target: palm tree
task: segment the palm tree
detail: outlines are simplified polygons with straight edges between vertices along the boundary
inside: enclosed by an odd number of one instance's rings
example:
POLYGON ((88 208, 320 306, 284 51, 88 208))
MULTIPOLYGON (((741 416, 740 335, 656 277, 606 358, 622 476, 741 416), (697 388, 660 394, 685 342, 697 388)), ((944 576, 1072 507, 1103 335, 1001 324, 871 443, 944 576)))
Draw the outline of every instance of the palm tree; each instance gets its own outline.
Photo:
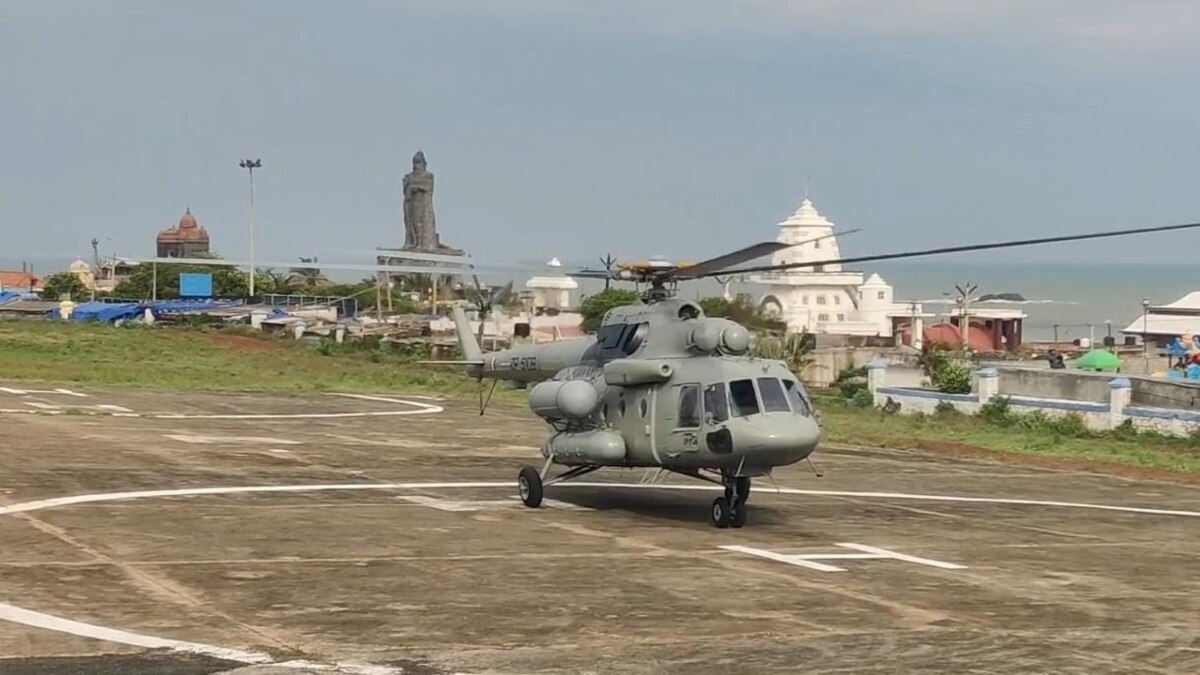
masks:
MULTIPOLYGON (((296 286, 301 289, 313 289, 329 285, 330 281, 319 268, 311 267, 299 267, 291 269, 286 281, 290 285, 296 286)), ((314 264, 318 262, 318 258, 314 256, 310 258, 300 257, 299 262, 307 264, 314 264)))

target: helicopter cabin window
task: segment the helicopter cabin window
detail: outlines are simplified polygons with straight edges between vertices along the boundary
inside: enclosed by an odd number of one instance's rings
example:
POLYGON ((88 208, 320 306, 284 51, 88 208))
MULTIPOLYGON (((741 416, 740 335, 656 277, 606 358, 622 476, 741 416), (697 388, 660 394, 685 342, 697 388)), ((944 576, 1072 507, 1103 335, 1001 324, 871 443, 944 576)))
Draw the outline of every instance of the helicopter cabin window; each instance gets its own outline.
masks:
POLYGON ((712 421, 717 422, 723 422, 729 419, 729 411, 728 402, 726 394, 726 387, 724 383, 717 383, 706 386, 704 393, 704 409, 706 414, 712 416, 712 421))
POLYGON ((762 403, 762 410, 767 413, 774 412, 790 412, 788 400, 784 392, 783 387, 779 379, 775 378, 758 378, 757 381, 762 403))
POLYGON ((746 416, 755 414, 759 412, 758 400, 752 380, 747 379, 730 382, 730 392, 733 412, 734 416, 746 416))
POLYGON ((808 417, 811 416, 811 407, 805 397, 800 384, 792 380, 784 380, 784 387, 787 397, 791 403, 793 412, 800 415, 808 417))
POLYGON ((700 426, 700 397, 699 384, 689 384, 679 387, 677 428, 694 428, 700 426))

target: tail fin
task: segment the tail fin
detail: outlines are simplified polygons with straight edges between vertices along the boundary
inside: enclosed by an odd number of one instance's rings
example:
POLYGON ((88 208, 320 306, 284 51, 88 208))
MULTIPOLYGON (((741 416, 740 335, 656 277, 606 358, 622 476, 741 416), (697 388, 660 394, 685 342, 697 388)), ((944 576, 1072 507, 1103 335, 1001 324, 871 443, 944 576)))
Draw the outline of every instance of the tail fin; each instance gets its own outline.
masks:
POLYGON ((474 362, 482 362, 483 352, 472 331, 464 310, 459 306, 453 306, 451 312, 452 317, 455 324, 458 341, 465 361, 474 362))

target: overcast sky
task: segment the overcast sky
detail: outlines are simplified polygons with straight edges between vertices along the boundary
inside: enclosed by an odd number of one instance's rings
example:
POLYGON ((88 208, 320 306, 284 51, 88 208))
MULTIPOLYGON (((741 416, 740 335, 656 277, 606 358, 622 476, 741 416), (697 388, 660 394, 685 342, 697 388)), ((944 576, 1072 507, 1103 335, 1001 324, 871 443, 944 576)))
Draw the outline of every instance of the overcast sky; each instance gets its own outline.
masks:
MULTIPOLYGON (((436 206, 442 239, 484 261, 657 254, 695 258, 776 236, 776 225, 802 200, 807 178, 818 207, 843 228, 865 228, 842 246, 847 255, 1038 234, 1200 221, 1200 2, 1170 0, 746 0, 302 1, 208 0, 204 2, 4 0, 0 10, 0 256, 89 255, 92 236, 125 255, 151 255, 154 235, 190 207, 226 258, 247 253, 245 156, 263 159, 256 180, 259 258, 352 260, 355 252, 403 242, 399 183, 419 147, 437 178, 436 206)), ((986 261, 1191 261, 1200 247, 1200 233, 977 255, 986 261)))

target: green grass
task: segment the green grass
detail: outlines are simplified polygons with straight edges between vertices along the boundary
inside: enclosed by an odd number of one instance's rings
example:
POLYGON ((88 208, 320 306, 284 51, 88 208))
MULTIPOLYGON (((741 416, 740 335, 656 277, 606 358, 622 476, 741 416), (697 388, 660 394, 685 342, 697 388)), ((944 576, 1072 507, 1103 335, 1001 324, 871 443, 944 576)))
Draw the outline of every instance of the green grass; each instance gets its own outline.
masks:
POLYGON ((1131 466, 1151 470, 1200 474, 1200 438, 1179 438, 1121 430, 1110 432, 1077 432, 1071 424, 1018 416, 994 422, 975 416, 943 412, 938 414, 905 416, 885 413, 877 409, 859 408, 833 397, 819 397, 816 402, 822 416, 823 439, 828 442, 881 447, 941 450, 950 449, 949 445, 1023 455, 1038 458, 1131 466))
POLYGON ((207 329, 133 325, 119 328, 104 324, 52 321, 0 320, 0 379, 169 389, 248 390, 287 392, 355 391, 364 392, 399 391, 474 396, 478 384, 462 374, 461 367, 415 364, 415 357, 386 346, 315 345, 286 338, 272 338, 235 329, 207 329))
MULTIPOLYGON (((421 355, 405 354, 389 346, 313 344, 238 330, 135 326, 116 328, 109 325, 51 321, 0 321, 0 379, 163 389, 204 390, 249 390, 298 393, 332 391, 433 393, 457 397, 475 397, 478 384, 463 375, 458 367, 421 365, 413 361, 421 355)), ((856 445, 930 449, 980 449, 1050 460, 1066 460, 1130 466, 1143 469, 1200 475, 1200 438, 1179 439, 1130 431, 1088 433, 1071 424, 1027 417, 999 416, 995 422, 945 411, 929 416, 901 416, 853 406, 834 397, 818 397, 825 441, 856 445)), ((524 400, 524 393, 497 388, 497 399, 524 400)))

